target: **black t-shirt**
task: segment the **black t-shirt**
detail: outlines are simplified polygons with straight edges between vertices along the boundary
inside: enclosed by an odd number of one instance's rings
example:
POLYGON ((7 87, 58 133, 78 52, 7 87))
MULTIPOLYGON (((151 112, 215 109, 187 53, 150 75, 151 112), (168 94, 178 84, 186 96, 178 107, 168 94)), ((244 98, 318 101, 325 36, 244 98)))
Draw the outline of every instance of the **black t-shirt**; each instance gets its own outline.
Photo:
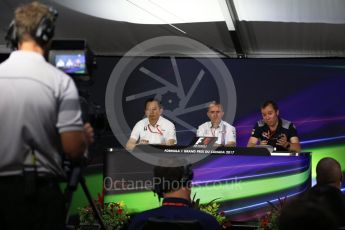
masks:
POLYGON ((268 145, 275 147, 277 151, 285 151, 289 150, 281 146, 277 145, 276 146, 277 140, 281 138, 282 134, 285 134, 287 138, 287 141, 290 142, 290 138, 293 137, 298 137, 296 128, 295 127, 292 122, 279 118, 278 125, 276 131, 273 133, 270 131, 268 125, 262 120, 258 121, 255 126, 252 132, 251 136, 257 138, 261 141, 263 140, 267 140, 268 141, 268 145))

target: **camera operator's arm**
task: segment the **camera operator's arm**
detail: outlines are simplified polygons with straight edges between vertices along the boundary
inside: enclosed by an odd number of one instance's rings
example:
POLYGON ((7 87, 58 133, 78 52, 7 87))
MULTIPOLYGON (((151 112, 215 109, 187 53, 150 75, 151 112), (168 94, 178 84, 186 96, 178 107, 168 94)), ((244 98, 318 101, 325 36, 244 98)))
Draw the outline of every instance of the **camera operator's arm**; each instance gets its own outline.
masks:
POLYGON ((90 123, 85 123, 84 126, 84 131, 86 139, 88 145, 92 144, 94 141, 94 130, 90 123))
POLYGON ((93 135, 94 135, 92 126, 89 123, 83 124, 81 116, 82 114, 80 107, 80 103, 78 93, 75 85, 71 78, 63 74, 60 79, 62 81, 59 87, 60 92, 58 117, 57 122, 57 127, 60 134, 60 138, 63 150, 70 160, 77 160, 82 158, 86 152, 87 146, 93 142, 93 135))
POLYGON ((64 132, 60 134, 61 141, 64 152, 69 158, 71 160, 77 160, 82 158, 87 147, 86 137, 84 132, 82 131, 67 131, 69 132, 64 132))

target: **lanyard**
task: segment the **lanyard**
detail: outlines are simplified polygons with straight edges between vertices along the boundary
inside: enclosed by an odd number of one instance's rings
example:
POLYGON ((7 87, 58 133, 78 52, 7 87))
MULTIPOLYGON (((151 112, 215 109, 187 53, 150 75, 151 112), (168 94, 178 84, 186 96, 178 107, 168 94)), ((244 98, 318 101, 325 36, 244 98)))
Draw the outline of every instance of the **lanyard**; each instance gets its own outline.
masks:
POLYGON ((215 128, 211 127, 211 133, 213 137, 216 137, 216 130, 221 127, 219 126, 215 128))
POLYGON ((213 137, 215 137, 215 134, 216 128, 211 128, 211 132, 213 137))
MULTIPOLYGON (((226 128, 224 124, 223 125, 223 129, 221 131, 221 140, 220 144, 224 145, 226 144, 225 142, 225 138, 226 128)), ((219 127, 220 129, 220 125, 216 128, 211 127, 211 133, 213 137, 216 137, 216 131, 219 127)), ((219 139, 218 135, 217 136, 219 139)))
POLYGON ((157 132, 151 130, 150 125, 149 123, 148 125, 148 130, 152 133, 157 133, 162 136, 163 136, 163 135, 162 131, 157 127, 160 125, 156 125, 156 128, 157 132))
POLYGON ((162 206, 176 206, 181 207, 186 206, 186 207, 190 205, 180 202, 164 202, 163 201, 162 206))

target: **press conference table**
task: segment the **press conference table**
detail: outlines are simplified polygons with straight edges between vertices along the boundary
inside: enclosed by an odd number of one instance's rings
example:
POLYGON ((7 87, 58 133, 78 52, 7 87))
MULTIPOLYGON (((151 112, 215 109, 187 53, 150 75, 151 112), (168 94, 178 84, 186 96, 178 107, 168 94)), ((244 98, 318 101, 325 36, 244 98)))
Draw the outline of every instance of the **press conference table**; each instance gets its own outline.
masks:
POLYGON ((181 157, 193 163, 194 178, 192 191, 203 203, 217 198, 221 205, 221 209, 234 220, 244 221, 253 220, 256 212, 265 212, 269 201, 276 202, 278 197, 292 197, 304 191, 311 186, 311 160, 310 153, 293 154, 285 152, 276 152, 271 156, 267 149, 257 148, 221 148, 209 149, 179 146, 138 146, 131 154, 123 149, 110 149, 106 154, 104 162, 104 178, 108 178, 104 185, 109 187, 105 201, 125 201, 131 212, 138 212, 159 206, 152 192, 150 186, 146 185, 138 186, 132 186, 131 182, 137 182, 148 181, 152 179, 154 165, 159 165, 167 159, 181 157))

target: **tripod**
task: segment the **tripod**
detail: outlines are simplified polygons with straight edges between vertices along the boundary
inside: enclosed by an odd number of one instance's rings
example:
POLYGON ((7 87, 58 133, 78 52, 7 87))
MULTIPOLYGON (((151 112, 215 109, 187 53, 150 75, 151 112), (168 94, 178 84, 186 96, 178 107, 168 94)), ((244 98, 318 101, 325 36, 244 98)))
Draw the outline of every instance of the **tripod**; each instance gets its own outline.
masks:
MULTIPOLYGON (((75 191, 77 187, 78 183, 80 183, 84 193, 86 196, 89 203, 92 208, 95 219, 98 221, 102 230, 106 230, 106 228, 101 216, 101 215, 94 202, 91 195, 89 190, 86 184, 84 176, 82 174, 82 167, 80 166, 73 166, 70 171, 70 176, 68 184, 65 190, 65 195, 66 201, 65 205, 66 221, 66 226, 67 226, 69 219, 69 215, 68 215, 72 200, 73 194, 75 191)), ((69 163, 67 163, 67 165, 72 165, 69 163)), ((68 229, 68 227, 65 228, 68 229)))

